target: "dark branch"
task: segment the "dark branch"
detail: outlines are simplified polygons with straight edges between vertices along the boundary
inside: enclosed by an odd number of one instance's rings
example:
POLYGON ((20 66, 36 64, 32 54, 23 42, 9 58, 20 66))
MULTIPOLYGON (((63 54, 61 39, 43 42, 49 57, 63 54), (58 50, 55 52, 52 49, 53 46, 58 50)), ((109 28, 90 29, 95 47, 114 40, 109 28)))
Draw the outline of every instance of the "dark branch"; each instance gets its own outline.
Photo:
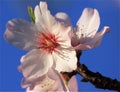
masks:
MULTIPOLYGON (((112 90, 120 91, 120 82, 115 79, 113 79, 106 77, 102 75, 98 72, 95 73, 91 71, 83 64, 80 64, 78 61, 77 68, 76 72, 83 77, 83 80, 81 81, 86 82, 90 82, 91 83, 97 88, 105 89, 112 90)), ((80 58, 80 57, 82 53, 81 51, 77 51, 77 56, 79 62, 80 58)))
MULTIPOLYGON (((63 72, 61 73, 65 79, 65 80, 69 81, 70 78, 74 75, 78 74, 82 76, 83 78, 82 82, 89 82, 93 84, 96 88, 105 89, 111 90, 115 90, 119 92, 120 92, 120 81, 115 80, 117 79, 112 79, 108 77, 106 77, 102 75, 98 72, 95 73, 91 71, 87 68, 88 67, 83 64, 80 64, 78 61, 77 65, 77 69, 74 71, 70 73, 66 72, 63 72)), ((77 51, 77 56, 79 62, 80 58, 80 57, 82 53, 81 51, 77 51)))
POLYGON ((83 77, 83 82, 90 82, 91 83, 97 88, 105 89, 112 90, 120 91, 120 82, 115 79, 113 79, 106 77, 102 76, 101 74, 97 72, 95 73, 91 71, 83 64, 78 64, 77 73, 83 77))

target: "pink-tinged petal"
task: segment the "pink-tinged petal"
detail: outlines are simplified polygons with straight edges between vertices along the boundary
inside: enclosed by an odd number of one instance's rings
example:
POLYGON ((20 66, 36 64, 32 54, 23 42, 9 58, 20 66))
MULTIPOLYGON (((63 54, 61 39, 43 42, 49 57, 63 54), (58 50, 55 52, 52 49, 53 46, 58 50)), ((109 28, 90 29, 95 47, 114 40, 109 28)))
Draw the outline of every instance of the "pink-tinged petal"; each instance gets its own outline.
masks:
POLYGON ((52 90, 52 86, 54 85, 55 81, 51 79, 47 76, 45 76, 42 80, 38 80, 36 84, 32 84, 31 82, 32 86, 30 85, 27 87, 29 91, 36 92, 38 89, 38 92, 41 92, 39 91, 43 90, 43 92, 47 92, 51 90, 52 90))
POLYGON ((6 40, 11 44, 21 49, 26 50, 30 50, 37 47, 34 46, 34 35, 37 31, 37 30, 34 24, 33 24, 21 19, 14 19, 9 21, 8 22, 6 26, 7 27, 6 31, 4 35, 6 40))
POLYGON ((107 26, 105 26, 100 32, 96 33, 94 37, 90 39, 88 37, 88 40, 86 40, 85 44, 90 46, 92 48, 98 47, 101 43, 102 39, 103 36, 110 31, 110 28, 107 26))
POLYGON ((44 74, 44 75, 37 78, 33 80, 29 80, 28 82, 27 78, 23 78, 22 81, 22 88, 27 88, 28 87, 32 90, 35 86, 36 85, 43 81, 47 76, 47 74, 44 74))
POLYGON ((42 76, 47 73, 49 68, 52 66, 53 62, 53 60, 51 54, 48 54, 48 53, 38 49, 33 49, 35 50, 32 50, 23 57, 22 56, 23 59, 21 60, 23 60, 21 65, 22 67, 22 72, 26 80, 27 81, 31 81, 35 80, 35 79, 40 77, 41 76, 42 76))
POLYGON ((54 80, 52 80, 46 76, 43 76, 45 77, 41 79, 41 77, 36 80, 38 81, 34 81, 30 83, 25 83, 27 84, 23 86, 27 88, 26 91, 27 92, 48 92, 48 91, 52 86, 54 84, 54 80))
POLYGON ((72 26, 72 25, 71 21, 69 17, 66 13, 60 12, 55 15, 56 20, 60 21, 58 22, 63 22, 64 24, 68 26, 72 26))
POLYGON ((90 49, 95 48, 101 44, 102 38, 104 35, 105 34, 109 32, 110 30, 111 29, 107 26, 105 26, 101 31, 97 33, 93 36, 84 38, 83 41, 84 39, 83 43, 82 41, 77 43, 77 45, 73 47, 74 49, 79 50, 86 50, 90 49))
POLYGON ((60 72, 70 72, 76 69, 77 67, 77 63, 76 52, 73 50, 61 49, 57 50, 59 51, 53 52, 53 55, 52 53, 55 63, 55 69, 60 72))
POLYGON ((93 35, 95 35, 95 34, 97 31, 99 27, 100 23, 100 19, 98 11, 95 9, 89 8, 85 8, 83 11, 81 16, 77 23, 77 27, 78 27, 77 33, 76 33, 79 38, 83 37, 81 36, 85 37, 89 37, 93 35))
POLYGON ((33 86, 34 86, 32 89, 30 83, 27 88, 27 92, 50 92, 48 91, 52 92, 50 91, 54 92, 58 92, 58 91, 62 92, 66 92, 67 91, 68 92, 64 83, 64 82, 60 76, 60 74, 56 71, 54 69, 50 68, 46 75, 47 76, 43 76, 45 77, 41 80, 38 80, 36 84, 35 82, 33 86))
POLYGON ((91 46, 87 44, 80 44, 74 47, 73 48, 77 50, 86 50, 91 49, 91 46))
POLYGON ((54 92, 58 91, 62 91, 61 92, 63 91, 64 92, 68 90, 66 87, 66 86, 63 80, 60 75, 56 70, 52 69, 50 69, 48 73, 47 72, 48 77, 54 80, 55 80, 55 82, 53 86, 52 85, 52 89, 54 92))
POLYGON ((50 12, 47 7, 47 3, 42 1, 41 1, 39 5, 38 7, 38 5, 36 6, 34 11, 35 15, 35 23, 42 27, 42 28, 46 28, 45 29, 47 28, 48 29, 52 28, 50 27, 53 26, 56 22, 55 18, 50 14, 50 12))
POLYGON ((68 87, 70 91, 71 92, 78 92, 78 86, 77 81, 75 76, 74 76, 69 80, 68 85, 68 87))

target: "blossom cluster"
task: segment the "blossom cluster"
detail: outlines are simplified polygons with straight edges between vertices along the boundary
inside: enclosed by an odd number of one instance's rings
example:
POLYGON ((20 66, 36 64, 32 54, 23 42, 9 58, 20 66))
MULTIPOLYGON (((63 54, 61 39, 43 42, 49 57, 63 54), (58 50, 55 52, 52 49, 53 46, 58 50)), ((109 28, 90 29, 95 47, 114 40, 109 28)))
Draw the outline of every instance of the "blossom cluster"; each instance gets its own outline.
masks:
POLYGON ((109 28, 110 27, 106 26, 99 32, 96 31, 98 30, 100 23, 100 19, 98 11, 95 9, 89 8, 85 8, 82 13, 81 17, 79 18, 75 28, 73 28, 72 24, 69 17, 66 13, 62 12, 59 12, 55 14, 55 16, 51 15, 50 11, 48 10, 47 3, 45 2, 40 2, 40 4, 35 7, 34 11, 35 19, 35 23, 26 21, 27 20, 19 19, 13 19, 9 21, 8 22, 6 26, 5 37, 6 40, 11 44, 21 49, 29 51, 27 54, 21 57, 21 64, 18 68, 21 73, 22 73, 24 77, 22 80, 22 86, 23 88, 27 88, 26 91, 29 92, 42 92, 59 91, 68 92, 72 91, 77 92, 77 82, 75 76, 73 76, 66 84, 66 81, 62 75, 61 72, 71 72, 77 68, 77 62, 76 51, 79 50, 86 50, 94 48, 100 45, 103 35, 109 32, 109 28))

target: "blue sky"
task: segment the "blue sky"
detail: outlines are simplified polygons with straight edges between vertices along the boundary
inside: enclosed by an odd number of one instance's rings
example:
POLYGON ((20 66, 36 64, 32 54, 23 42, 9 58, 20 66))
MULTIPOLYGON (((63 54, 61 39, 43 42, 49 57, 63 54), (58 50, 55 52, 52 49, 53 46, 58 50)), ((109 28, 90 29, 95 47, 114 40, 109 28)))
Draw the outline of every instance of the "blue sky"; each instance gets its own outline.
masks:
MULTIPOLYGON (((81 14, 83 9, 87 7, 96 8, 99 12, 101 20, 101 24, 99 30, 100 30, 106 25, 110 26, 111 30, 111 32, 105 35, 103 39, 102 44, 97 48, 91 50, 85 51, 83 51, 83 54, 81 58, 81 63, 87 65, 89 69, 95 72, 99 72, 106 76, 120 80, 120 1, 118 0, 46 0, 48 4, 48 6, 50 10, 53 15, 58 12, 65 12, 69 15, 74 26, 75 26, 77 21, 79 18, 81 14)), ((14 18, 22 18, 27 20, 30 21, 30 19, 28 15, 27 8, 28 4, 34 8, 37 3, 38 5, 40 0, 0 0, 0 91, 13 91, 18 92, 22 91, 24 92, 26 90, 21 88, 21 84, 22 74, 18 72, 17 67, 20 63, 19 61, 21 56, 25 54, 26 52, 19 49, 7 43, 4 39, 3 35, 5 31, 6 27, 5 27, 8 20, 10 20, 14 18)), ((84 83, 80 82, 80 81, 82 77, 81 76, 77 76, 79 88, 79 91, 84 92, 90 92, 94 91, 95 92, 99 91, 104 92, 114 92, 116 91, 103 90, 94 88, 94 86, 89 83, 84 83)))

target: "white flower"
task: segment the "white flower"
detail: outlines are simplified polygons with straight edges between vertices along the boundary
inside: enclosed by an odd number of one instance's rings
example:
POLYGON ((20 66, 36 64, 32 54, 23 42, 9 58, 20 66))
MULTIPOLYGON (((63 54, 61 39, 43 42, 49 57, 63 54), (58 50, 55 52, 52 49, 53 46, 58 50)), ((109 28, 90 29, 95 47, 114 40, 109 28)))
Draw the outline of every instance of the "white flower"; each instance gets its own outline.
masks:
MULTIPOLYGON (((24 76, 27 81, 32 81, 41 76, 45 75, 48 71, 48 69, 52 67, 56 69, 59 72, 63 71, 64 72, 70 72, 76 69, 77 65, 76 64, 77 62, 76 53, 74 49, 71 49, 71 30, 72 30, 71 26, 67 25, 63 22, 59 21, 60 18, 56 17, 54 17, 49 13, 51 12, 47 9, 47 5, 46 2, 40 2, 40 5, 35 7, 34 14, 35 12, 35 24, 31 23, 28 22, 22 19, 14 19, 9 21, 6 26, 7 28, 5 34, 5 38, 7 41, 15 46, 24 50, 30 50, 26 55, 22 57, 21 62, 22 60, 21 68, 22 66, 22 72, 24 76)), ((62 19, 66 19, 68 17, 64 16, 62 18, 62 19)), ((59 15, 62 16, 61 13, 57 15, 59 15)))
MULTIPOLYGON (((44 75, 39 77, 34 80, 29 80, 29 81, 25 78, 23 78, 22 82, 22 86, 23 88, 27 88, 26 92, 59 92, 57 91, 64 92, 74 92, 72 91, 77 92, 78 90, 76 77, 74 75, 69 81, 67 85, 66 82, 66 81, 62 75, 55 70, 53 69, 55 68, 49 68, 48 72, 44 75)), ((18 69, 21 73, 22 71, 22 67, 20 66, 19 65, 18 69)))
POLYGON ((77 86, 76 83, 76 78, 74 77, 73 76, 68 84, 68 86, 64 85, 66 84, 61 83, 60 79, 56 80, 55 81, 48 78, 47 79, 42 81, 42 83, 35 85, 36 86, 32 89, 31 90, 29 86, 26 91, 27 92, 78 92, 77 86), (55 82, 57 83, 52 83, 55 82))
POLYGON ((47 78, 44 80, 39 84, 35 85, 36 86, 32 89, 31 90, 29 86, 26 91, 27 92, 78 92, 77 86, 76 83, 76 79, 77 78, 73 77, 69 80, 71 81, 69 82, 67 87, 65 84, 64 85, 62 81, 60 81, 59 77, 57 81, 56 79, 55 81, 48 78, 47 78))
POLYGON ((72 41, 72 45, 73 45, 75 49, 80 50, 85 50, 89 49, 94 48, 100 45, 103 35, 110 31, 110 30, 108 26, 106 26, 101 30, 103 31, 97 32, 97 31, 99 27, 100 23, 100 19, 98 11, 96 9, 86 8, 83 10, 83 12, 80 18, 77 23, 77 27, 76 30, 73 35, 72 41))

